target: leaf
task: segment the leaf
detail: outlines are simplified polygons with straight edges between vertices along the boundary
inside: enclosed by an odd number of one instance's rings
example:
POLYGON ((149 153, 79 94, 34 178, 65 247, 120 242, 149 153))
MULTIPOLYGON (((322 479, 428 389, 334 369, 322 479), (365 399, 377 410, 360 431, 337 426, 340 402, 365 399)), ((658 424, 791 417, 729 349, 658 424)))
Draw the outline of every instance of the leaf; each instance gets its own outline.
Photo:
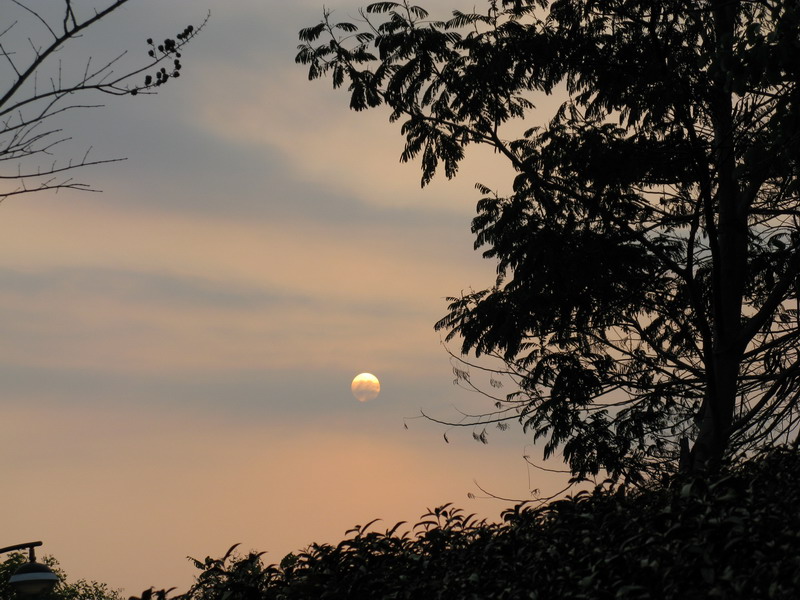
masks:
POLYGON ((400 8, 401 5, 396 2, 383 1, 385 2, 380 2, 368 4, 366 8, 366 13, 383 13, 388 12, 395 9, 400 8))
POLYGON ((354 24, 345 22, 335 24, 334 27, 335 29, 339 29, 350 33, 358 31, 358 27, 354 24))
POLYGON ((426 10, 419 6, 415 6, 411 5, 413 6, 409 6, 409 11, 416 17, 420 19, 424 19, 428 17, 429 13, 426 10))
POLYGON ((322 22, 312 27, 306 28, 301 29, 298 35, 300 40, 306 42, 311 42, 316 41, 324 30, 326 26, 324 22, 322 22))

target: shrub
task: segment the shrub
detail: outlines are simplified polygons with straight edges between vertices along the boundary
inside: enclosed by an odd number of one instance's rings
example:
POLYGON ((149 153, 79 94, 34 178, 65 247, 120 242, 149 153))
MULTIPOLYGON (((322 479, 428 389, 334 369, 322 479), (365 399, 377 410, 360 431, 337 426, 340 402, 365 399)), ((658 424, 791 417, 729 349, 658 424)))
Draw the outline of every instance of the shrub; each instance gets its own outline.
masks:
POLYGON ((669 486, 633 491, 607 484, 537 508, 523 503, 505 512, 501 523, 486 523, 448 504, 428 512, 409 530, 401 531, 402 523, 384 532, 370 530, 374 522, 347 531, 348 537, 336 545, 316 544, 285 557, 279 564, 263 565, 261 554, 236 555, 234 546, 223 558, 194 562, 203 571, 183 600, 287 600, 312 598, 539 599, 564 598, 619 599, 796 598, 800 583, 800 454, 795 447, 779 447, 723 473, 710 482, 695 478, 678 479, 669 486))

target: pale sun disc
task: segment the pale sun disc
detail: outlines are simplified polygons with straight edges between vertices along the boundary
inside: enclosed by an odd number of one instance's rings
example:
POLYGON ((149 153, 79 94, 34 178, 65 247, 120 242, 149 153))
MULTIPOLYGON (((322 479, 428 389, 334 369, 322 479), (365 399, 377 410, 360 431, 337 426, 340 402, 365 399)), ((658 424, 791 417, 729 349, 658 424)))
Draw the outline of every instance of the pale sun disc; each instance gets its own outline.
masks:
POLYGON ((375 398, 380 394, 380 383, 377 377, 369 373, 361 373, 352 380, 351 386, 351 390, 355 398, 360 402, 366 402, 375 398))

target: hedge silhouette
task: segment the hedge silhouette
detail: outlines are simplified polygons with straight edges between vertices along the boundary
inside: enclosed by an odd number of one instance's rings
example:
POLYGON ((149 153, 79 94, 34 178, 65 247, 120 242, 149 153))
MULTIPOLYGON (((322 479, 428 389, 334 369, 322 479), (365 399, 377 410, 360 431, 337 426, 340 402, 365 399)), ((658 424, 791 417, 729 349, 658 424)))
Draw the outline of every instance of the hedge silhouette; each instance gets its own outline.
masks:
POLYGON ((278 564, 263 565, 263 552, 237 556, 235 545, 221 558, 194 562, 202 572, 182 600, 282 600, 314 598, 537 599, 566 598, 619 599, 796 598, 800 583, 800 455, 796 447, 780 446, 713 479, 685 477, 668 486, 634 491, 608 484, 538 508, 523 504, 504 512, 501 524, 480 521, 449 504, 430 511, 413 527, 405 529, 401 523, 384 532, 373 530, 375 522, 353 528, 338 545, 316 544, 286 557, 278 564))

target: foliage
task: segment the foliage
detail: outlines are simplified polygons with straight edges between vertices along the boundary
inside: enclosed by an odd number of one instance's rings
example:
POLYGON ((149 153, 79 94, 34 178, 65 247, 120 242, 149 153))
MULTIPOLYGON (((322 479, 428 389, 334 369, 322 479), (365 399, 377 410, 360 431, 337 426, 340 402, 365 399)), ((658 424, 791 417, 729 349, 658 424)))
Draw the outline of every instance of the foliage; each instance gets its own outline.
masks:
POLYGON ((620 599, 795 598, 800 585, 800 455, 796 448, 780 447, 712 480, 686 476, 671 487, 632 492, 609 485, 537 508, 521 505, 505 512, 503 524, 479 522, 448 505, 429 512, 410 532, 398 533, 401 523, 384 533, 369 530, 370 524, 353 529, 350 536, 336 545, 314 544, 301 553, 287 555, 279 565, 262 566, 260 553, 237 558, 231 550, 222 558, 194 562, 203 571, 183 600, 284 600, 314 598, 435 599, 548 599, 555 598, 620 599))
POLYGON ((92 28, 130 0, 96 2, 73 2, 66 0, 31 6, 23 0, 13 0, 4 7, 3 21, 0 25, 0 164, 3 168, 0 172, 0 202, 10 196, 48 190, 69 189, 95 191, 87 185, 73 180, 70 174, 78 168, 111 162, 116 159, 91 159, 87 150, 79 159, 65 159, 57 153, 70 138, 63 133, 60 124, 65 115, 81 109, 101 106, 89 103, 88 98, 97 93, 113 96, 152 93, 168 81, 181 75, 183 49, 200 31, 207 20, 197 27, 189 25, 175 36, 159 43, 147 38, 147 57, 122 72, 116 72, 127 52, 122 51, 116 56, 62 61, 59 57, 67 46, 71 47, 92 28))
POLYGON ((483 185, 473 225, 476 248, 498 264, 495 286, 450 299, 449 312, 435 327, 462 341, 462 353, 498 357, 520 388, 498 402, 497 411, 466 424, 516 420, 544 446, 545 458, 559 449, 578 478, 605 471, 630 482, 684 469, 699 473, 789 437, 797 431, 800 374, 798 292, 800 265, 800 4, 789 0, 704 0, 699 2, 632 0, 491 0, 484 13, 455 11, 449 21, 432 20, 425 9, 405 1, 368 4, 359 23, 335 22, 329 10, 318 25, 301 30, 297 61, 308 66, 311 79, 330 75, 334 88, 346 87, 354 111, 387 105, 407 140, 401 160, 421 159, 423 186, 441 169, 452 178, 469 144, 489 145, 516 169, 512 195, 502 197, 483 185), (553 115, 538 115, 535 105, 551 94, 565 99, 553 115))
MULTIPOLYGON (((57 560, 50 556, 45 556, 40 562, 47 565, 61 580, 49 596, 49 600, 124 600, 121 591, 110 589, 107 584, 81 579, 70 582, 65 572, 61 569, 57 560)), ((28 561, 28 553, 16 552, 9 555, 0 565, 0 600, 20 600, 20 595, 15 593, 8 582, 10 578, 19 567, 28 561)))

